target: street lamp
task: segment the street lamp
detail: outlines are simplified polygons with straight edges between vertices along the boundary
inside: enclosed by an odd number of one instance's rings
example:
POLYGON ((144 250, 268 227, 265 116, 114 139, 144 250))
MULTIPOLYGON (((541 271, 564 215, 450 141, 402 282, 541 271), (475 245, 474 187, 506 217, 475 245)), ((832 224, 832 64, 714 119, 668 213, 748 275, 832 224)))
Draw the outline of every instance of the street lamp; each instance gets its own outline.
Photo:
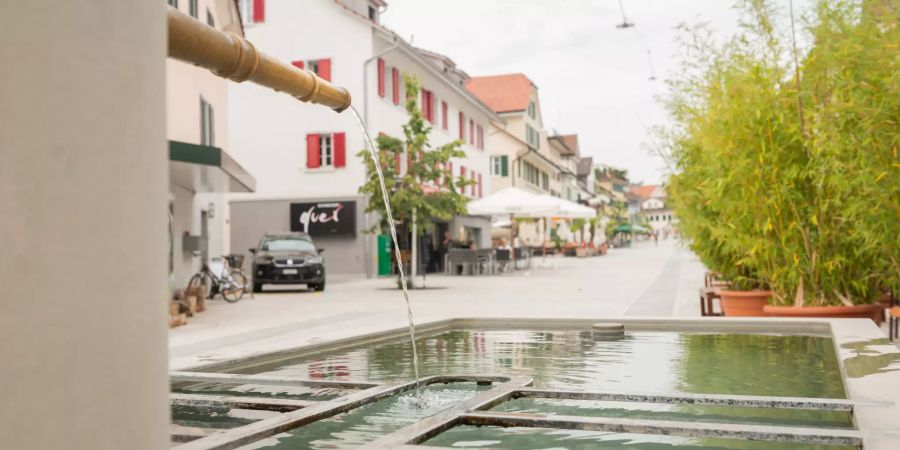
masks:
POLYGON ((625 14, 624 6, 623 5, 621 0, 618 0, 618 1, 622 15, 623 21, 622 23, 616 25, 616 27, 621 29, 630 28, 635 26, 633 22, 629 22, 625 14))

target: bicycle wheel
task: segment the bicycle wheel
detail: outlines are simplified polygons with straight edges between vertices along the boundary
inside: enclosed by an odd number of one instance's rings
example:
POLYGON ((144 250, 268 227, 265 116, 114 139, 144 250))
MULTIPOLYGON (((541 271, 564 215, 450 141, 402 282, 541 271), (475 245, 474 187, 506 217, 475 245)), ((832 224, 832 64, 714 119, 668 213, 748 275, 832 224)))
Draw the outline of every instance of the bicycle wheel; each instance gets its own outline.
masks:
POLYGON ((237 302, 243 297, 247 284, 247 278, 240 270, 234 270, 226 280, 224 280, 221 292, 225 300, 229 302, 237 302))
POLYGON ((188 284, 188 289, 198 287, 203 287, 206 294, 207 298, 212 298, 212 281, 210 277, 204 273, 200 272, 192 276, 188 284))

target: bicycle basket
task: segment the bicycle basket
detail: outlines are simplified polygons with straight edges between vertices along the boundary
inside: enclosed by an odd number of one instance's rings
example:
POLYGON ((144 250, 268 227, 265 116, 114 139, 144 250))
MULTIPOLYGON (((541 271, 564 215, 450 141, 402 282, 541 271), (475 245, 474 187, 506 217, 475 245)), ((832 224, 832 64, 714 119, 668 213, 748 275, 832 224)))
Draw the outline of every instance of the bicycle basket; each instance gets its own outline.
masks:
POLYGON ((242 268, 243 263, 244 259, 244 255, 240 254, 231 254, 226 256, 228 263, 231 268, 238 269, 242 268))

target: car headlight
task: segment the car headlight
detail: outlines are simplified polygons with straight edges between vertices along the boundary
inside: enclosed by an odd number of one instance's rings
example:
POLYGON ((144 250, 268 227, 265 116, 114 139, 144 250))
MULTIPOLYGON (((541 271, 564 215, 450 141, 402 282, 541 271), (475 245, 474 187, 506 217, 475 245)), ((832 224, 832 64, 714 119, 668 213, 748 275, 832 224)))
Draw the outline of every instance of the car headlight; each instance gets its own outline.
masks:
POLYGON ((323 261, 323 257, 321 256, 312 256, 307 259, 308 264, 321 264, 323 261))

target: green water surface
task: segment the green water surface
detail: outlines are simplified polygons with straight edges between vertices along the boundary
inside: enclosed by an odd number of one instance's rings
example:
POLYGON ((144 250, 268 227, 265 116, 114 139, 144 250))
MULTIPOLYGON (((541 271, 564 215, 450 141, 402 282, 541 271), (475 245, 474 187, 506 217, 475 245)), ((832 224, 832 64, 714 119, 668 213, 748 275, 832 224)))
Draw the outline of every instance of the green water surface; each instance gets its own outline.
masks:
MULTIPOLYGON (((619 341, 594 340, 590 333, 576 331, 480 330, 456 330, 419 338, 417 345, 422 375, 467 374, 521 375, 533 378, 535 387, 592 391, 672 392, 776 396, 845 398, 845 393, 830 337, 735 334, 697 334, 666 332, 632 332, 619 341)), ((482 388, 469 383, 428 387, 431 402, 423 408, 410 408, 406 400, 395 397, 258 442, 245 448, 300 448, 323 449, 355 448, 476 394, 482 388)), ((781 424, 849 429, 853 425, 849 413, 637 403, 530 399, 518 399, 497 406, 494 410, 588 416, 759 424, 781 424)), ((430 440, 427 444, 460 447, 584 449, 588 448, 819 448, 814 446, 791 446, 741 441, 585 432, 581 431, 466 426, 454 428, 430 440)), ((407 342, 400 340, 308 357, 292 358, 240 367, 232 371, 320 379, 387 382, 412 379, 411 349, 407 342)), ((220 388, 205 386, 213 392, 220 388)))

